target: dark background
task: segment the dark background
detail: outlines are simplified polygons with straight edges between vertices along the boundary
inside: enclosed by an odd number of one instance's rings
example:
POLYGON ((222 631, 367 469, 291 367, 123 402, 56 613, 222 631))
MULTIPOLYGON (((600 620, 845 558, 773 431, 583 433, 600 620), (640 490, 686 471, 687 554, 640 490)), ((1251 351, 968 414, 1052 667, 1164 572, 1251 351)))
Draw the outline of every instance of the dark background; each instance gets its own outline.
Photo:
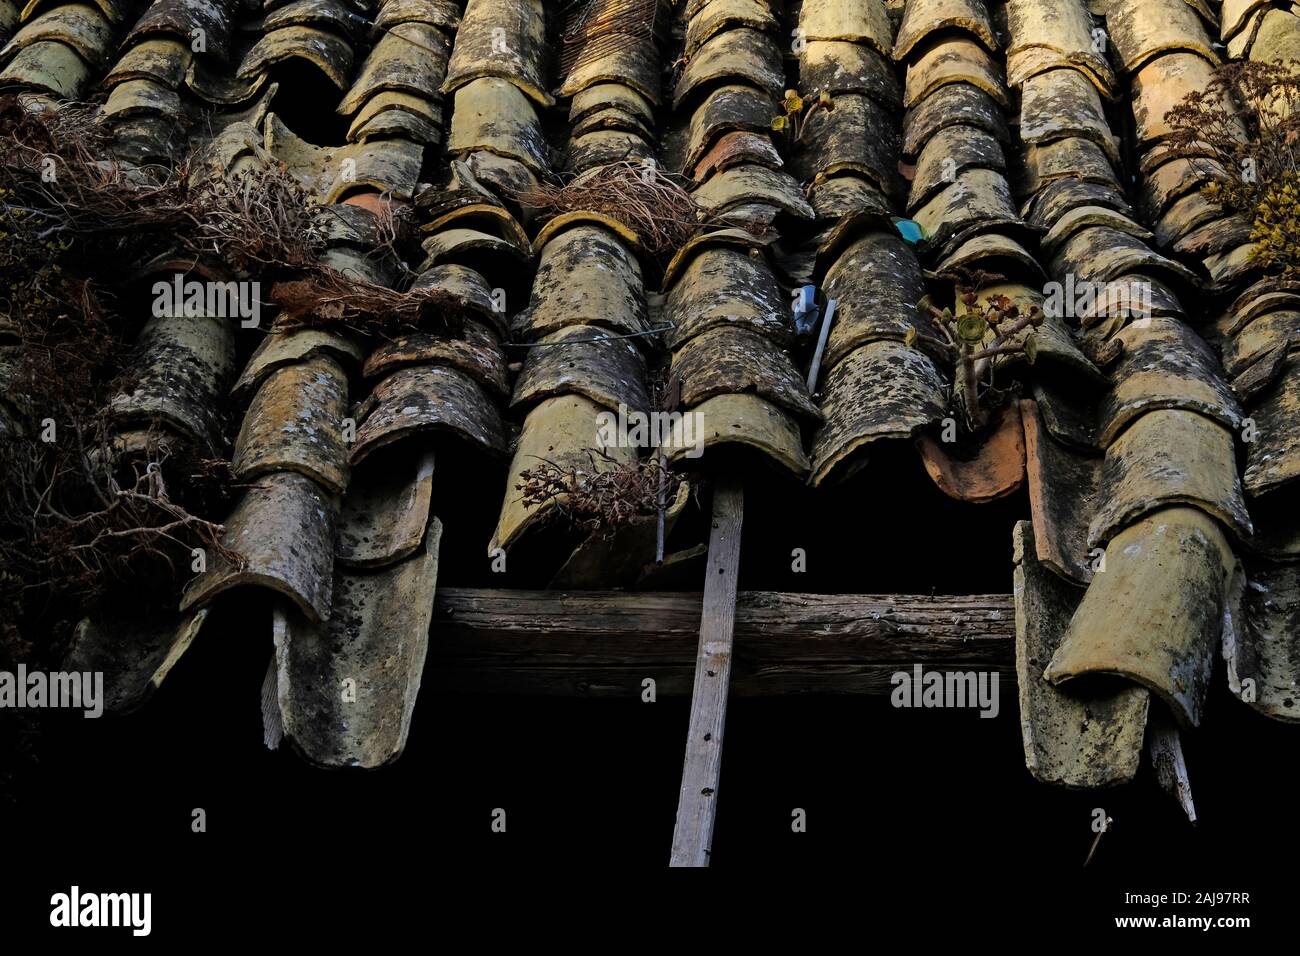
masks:
MULTIPOLYGON (((0 902, 6 937, 48 929, 49 896, 76 883, 87 891, 152 891, 154 935, 243 933, 254 918, 306 935, 432 918, 459 926, 482 906, 498 916, 472 925, 504 930, 519 905, 549 903, 547 926, 578 930, 596 897, 649 906, 660 891, 687 893, 679 913, 670 902, 655 919, 670 921, 713 903, 739 928, 800 922, 811 907, 829 907, 867 933, 964 932, 1067 941, 1080 931, 1114 931, 1113 916, 1172 912, 1123 904, 1124 892, 1249 891, 1249 907, 1183 908, 1186 915, 1248 915, 1257 931, 1291 931, 1299 828, 1294 792, 1295 729, 1260 717, 1229 696, 1218 673, 1202 728, 1184 739, 1200 824, 1191 826, 1145 765, 1133 786, 1105 792, 1070 792, 1035 784, 1024 767, 1014 686, 1002 684, 1000 716, 982 720, 974 710, 895 710, 886 698, 808 696, 730 701, 711 875, 667 873, 689 702, 421 695, 404 757, 391 767, 369 772, 322 771, 262 745, 259 691, 271 649, 268 617, 253 592, 226 600, 154 698, 135 715, 95 720, 44 713, 35 745, 1 804, 8 888, 0 902), (1116 821, 1085 871, 1094 807, 1102 807, 1116 821), (491 832, 491 813, 498 806, 507 812, 507 833, 491 832), (191 811, 207 810, 207 833, 191 833, 191 811), (807 833, 791 832, 791 811, 807 812, 807 833), (748 888, 776 896, 772 906, 758 904, 748 888)), ((747 493, 741 588, 972 593, 1010 590, 1010 523, 1028 510, 1023 494, 982 509, 948 503, 921 474, 883 473, 878 496, 873 481, 811 495, 755 479, 747 493), (809 574, 789 574, 789 550, 808 549, 809 574)), ((468 549, 444 553, 441 584, 494 585, 468 549)), ((447 517, 450 541, 475 538, 484 515, 469 507, 447 517)), ((127 931, 96 930, 95 942, 127 931)))

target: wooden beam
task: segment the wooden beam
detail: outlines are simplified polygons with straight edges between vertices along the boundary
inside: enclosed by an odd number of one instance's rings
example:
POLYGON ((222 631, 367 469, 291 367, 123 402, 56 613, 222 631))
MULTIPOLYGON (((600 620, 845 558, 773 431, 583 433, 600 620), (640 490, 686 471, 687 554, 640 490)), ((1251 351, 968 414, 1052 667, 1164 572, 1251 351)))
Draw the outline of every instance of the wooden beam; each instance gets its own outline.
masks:
MULTIPOLYGON (((438 588, 423 686, 436 693, 504 693, 638 698, 644 678, 654 678, 659 696, 686 696, 692 691, 702 595, 698 592, 564 591, 438 588)), ((832 594, 743 591, 737 594, 732 694, 746 696, 810 693, 888 694, 890 674, 919 663, 928 668, 997 671, 1004 682, 1014 681, 1014 607, 1010 594, 955 596, 832 594)))
POLYGON ((712 504, 712 522, 686 749, 670 864, 676 867, 707 867, 715 820, 732 657, 743 513, 743 488, 738 478, 723 478, 715 485, 712 504))

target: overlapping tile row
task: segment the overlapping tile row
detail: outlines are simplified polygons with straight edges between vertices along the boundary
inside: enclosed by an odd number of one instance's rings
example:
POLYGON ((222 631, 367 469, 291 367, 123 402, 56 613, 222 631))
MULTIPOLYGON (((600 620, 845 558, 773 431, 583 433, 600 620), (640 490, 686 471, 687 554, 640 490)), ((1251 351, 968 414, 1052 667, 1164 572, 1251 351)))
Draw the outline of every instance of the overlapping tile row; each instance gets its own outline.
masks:
POLYGON ((801 429, 822 418, 789 351, 796 341, 793 317, 772 250, 773 242, 803 228, 814 216, 774 137, 773 124, 786 89, 780 4, 724 1, 687 3, 681 12, 681 70, 674 87, 670 123, 681 143, 680 173, 693 184, 693 197, 715 221, 678 250, 663 274, 665 344, 670 351, 669 392, 677 401, 675 409, 697 430, 695 450, 686 442, 678 442, 669 455, 678 466, 735 469, 751 458, 803 479, 809 470, 801 429), (703 456, 697 465, 687 457, 703 456))
MULTIPOLYGON (((208 608, 220 595, 247 601, 247 588, 269 590, 275 651, 262 695, 267 744, 274 747, 287 738, 309 761, 328 766, 376 766, 397 757, 404 745, 427 647, 441 525, 431 509, 435 434, 452 433, 451 447, 487 445, 500 454, 505 440, 497 410, 473 381, 408 342, 380 344, 358 329, 317 323, 266 335, 233 387, 236 402, 247 405, 230 462, 233 473, 247 488, 225 523, 224 543, 243 563, 216 558, 185 588, 181 610, 208 608), (365 378, 380 379, 368 394, 353 387, 365 378)), ((259 20, 242 71, 271 96, 284 61, 305 58, 339 91, 338 113, 352 120, 344 143, 315 145, 293 132, 271 111, 254 123, 236 114, 198 154, 193 174, 236 175, 281 167, 324 209, 321 263, 357 281, 392 286, 399 268, 386 250, 386 217, 415 194, 426 146, 440 140, 440 91, 458 11, 448 4, 391 0, 353 35, 375 39, 353 80, 352 51, 320 63, 313 32, 356 17, 340 6, 287 4, 259 20), (412 46, 421 48, 418 70, 410 68, 412 46)), ((320 304, 312 295, 279 299, 282 319, 313 311, 320 304)), ((461 354, 444 334, 440 354, 461 354)))
POLYGON ((1252 533, 1235 462, 1234 435, 1243 414, 1212 353, 1190 324, 1175 292, 1196 293, 1196 275, 1150 248, 1151 234, 1135 219, 1116 174, 1117 147, 1101 106, 1116 85, 1105 55, 1105 34, 1078 0, 1012 0, 1008 4, 1007 74, 1019 92, 1025 221, 1043 231, 1041 242, 1065 314, 1110 381, 1092 408, 1046 382, 1035 384, 1034 401, 1024 404, 1033 530, 1017 529, 1018 668, 1027 764, 1038 779, 1073 786, 1100 786, 1130 780, 1137 766, 1151 692, 1184 726, 1199 724, 1224 617, 1237 583, 1232 542, 1252 533), (1101 675, 1124 679, 1099 692, 1078 680, 1101 675))
MULTIPOLYGON (((962 318, 971 310, 982 312, 1002 295, 1024 312, 1041 303, 1037 292, 1044 273, 1026 244, 1029 234, 1012 201, 1005 148, 1009 135, 1004 113, 1009 101, 999 56, 1001 44, 984 3, 977 1, 920 0, 905 5, 893 53, 905 71, 903 157, 914 166, 904 209, 924 231, 923 257, 946 302, 948 291, 969 288, 979 296, 972 305, 955 295, 953 312, 962 318), (971 280, 984 272, 998 279, 971 280)), ((921 435, 917 445, 930 476, 947 495, 978 503, 1009 494, 1024 485, 1025 463, 1018 405, 1013 402, 989 413, 963 407, 975 448, 959 454, 929 431, 921 435)), ((1036 334, 1031 327, 1003 342, 989 325, 981 343, 983 347, 1016 346, 1032 333, 1040 344, 1037 367, 1030 373, 1022 355, 1010 353, 988 359, 989 374, 1002 377, 1012 372, 1022 378, 1051 377, 1058 361, 1087 373, 1090 364, 1072 344, 1067 333, 1050 319, 1036 334)), ((938 355, 954 396, 964 388, 961 369, 951 355, 938 355)), ((931 334, 921 341, 933 342, 934 329, 927 324, 920 330, 931 334)))
POLYGON ((795 162, 808 187, 818 219, 816 274, 826 297, 838 301, 816 392, 826 421, 812 439, 812 485, 844 479, 865 464, 865 455, 876 440, 908 437, 945 415, 947 387, 935 357, 904 342, 917 328, 916 313, 926 287, 915 252, 888 218, 900 203, 903 190, 898 164, 902 93, 892 61, 893 29, 884 3, 843 4, 820 1, 803 4, 798 22, 800 91, 806 98, 829 98, 829 109, 813 109, 802 131, 795 162))
MULTIPOLYGON (((1272 718, 1300 721, 1300 518, 1300 415, 1300 284, 1282 277, 1247 271, 1254 261, 1234 251, 1232 258, 1239 266, 1222 278, 1221 315, 1215 326, 1224 367, 1251 423, 1243 480, 1256 532, 1242 553, 1246 574, 1240 609, 1223 641, 1230 689, 1244 702, 1272 718)), ((1300 60, 1300 17, 1293 7, 1284 4, 1230 0, 1222 5, 1218 35, 1231 59, 1290 66, 1300 60)), ((1286 103, 1260 104, 1263 109, 1286 110, 1286 103)))
POLYGON ((0 52, 0 85, 10 89, 20 89, 59 100, 77 99, 84 95, 110 65, 118 44, 138 16, 143 5, 139 0, 96 0, 87 3, 65 2, 58 0, 30 0, 25 4, 9 0, 0 0, 0 40, 4 45, 0 52))
MULTIPOLYGON (((597 210, 578 207, 545 220, 532 241, 538 264, 527 305, 511 320, 511 339, 523 345, 524 358, 509 401, 511 413, 522 418, 496 531, 488 545, 488 553, 508 552, 555 517, 561 502, 528 503, 521 492, 525 473, 549 464, 579 477, 638 462, 641 451, 628 443, 602 441, 601 416, 642 415, 650 409, 646 378, 649 322, 638 236, 624 224, 597 210)), ((612 164, 648 161, 655 155, 655 108, 661 103, 661 66, 657 40, 663 30, 659 5, 605 0, 574 9, 560 31, 566 40, 556 84, 561 108, 569 111, 561 174, 567 182, 580 184, 612 164)), ((654 520, 640 521, 612 538, 594 536, 578 542, 563 537, 558 550, 536 558, 555 585, 591 587, 627 584, 654 555, 654 520)), ((656 174, 651 162, 643 174, 656 174)))

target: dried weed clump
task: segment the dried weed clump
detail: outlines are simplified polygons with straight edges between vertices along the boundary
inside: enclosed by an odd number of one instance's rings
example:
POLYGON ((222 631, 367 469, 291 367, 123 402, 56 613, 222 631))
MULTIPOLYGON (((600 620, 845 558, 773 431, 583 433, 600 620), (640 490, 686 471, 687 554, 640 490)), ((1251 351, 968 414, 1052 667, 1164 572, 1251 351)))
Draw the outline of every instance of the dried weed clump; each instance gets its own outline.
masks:
POLYGON ((713 221, 711 215, 697 203, 678 178, 649 163, 623 161, 602 166, 562 183, 552 184, 544 183, 519 195, 518 200, 522 205, 540 210, 545 219, 571 212, 584 211, 606 215, 635 232, 646 253, 664 262, 703 226, 713 221))
POLYGON ((679 480, 668 477, 656 458, 620 463, 601 450, 588 450, 584 456, 576 455, 570 460, 558 462, 542 459, 538 467, 521 472, 522 481, 514 487, 521 493, 525 507, 546 509, 550 520, 564 520, 591 536, 607 537, 620 527, 638 518, 653 517, 659 512, 661 499, 661 479, 670 486, 669 499, 675 492, 679 480))
POLYGON ((1300 223, 1300 63, 1231 62, 1218 68, 1208 88, 1191 93, 1165 117, 1174 131, 1167 144, 1175 152, 1192 158, 1196 172, 1206 181, 1205 196, 1252 222, 1253 257, 1266 267, 1287 275, 1300 274, 1300 245, 1296 240, 1296 228, 1300 223))

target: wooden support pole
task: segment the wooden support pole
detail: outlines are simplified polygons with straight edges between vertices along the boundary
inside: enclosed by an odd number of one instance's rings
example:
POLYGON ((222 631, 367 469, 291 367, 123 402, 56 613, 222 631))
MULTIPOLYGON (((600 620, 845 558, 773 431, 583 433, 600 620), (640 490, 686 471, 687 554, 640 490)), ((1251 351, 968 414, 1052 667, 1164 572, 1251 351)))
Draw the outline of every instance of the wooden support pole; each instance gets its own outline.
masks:
POLYGON ((743 520, 743 490, 738 478, 720 478, 713 491, 712 522, 689 726, 670 865, 676 867, 707 867, 715 819, 732 656, 741 536, 743 520))

